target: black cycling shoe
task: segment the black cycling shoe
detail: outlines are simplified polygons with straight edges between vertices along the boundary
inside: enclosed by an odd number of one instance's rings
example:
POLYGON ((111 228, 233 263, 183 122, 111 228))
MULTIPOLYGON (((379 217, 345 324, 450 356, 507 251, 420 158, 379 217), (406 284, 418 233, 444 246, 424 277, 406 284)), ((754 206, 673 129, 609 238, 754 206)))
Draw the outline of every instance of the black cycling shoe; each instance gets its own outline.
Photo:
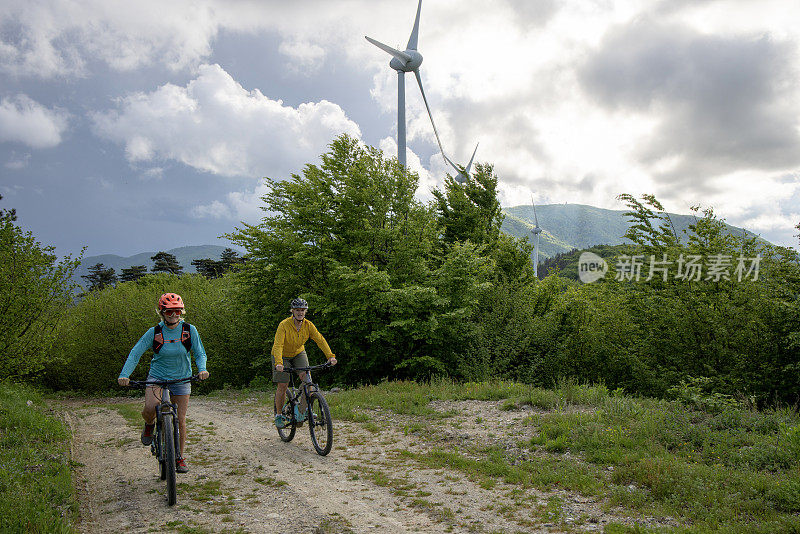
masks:
POLYGON ((145 424, 141 436, 141 443, 144 445, 149 445, 152 443, 153 435, 153 431, 156 424, 145 424))

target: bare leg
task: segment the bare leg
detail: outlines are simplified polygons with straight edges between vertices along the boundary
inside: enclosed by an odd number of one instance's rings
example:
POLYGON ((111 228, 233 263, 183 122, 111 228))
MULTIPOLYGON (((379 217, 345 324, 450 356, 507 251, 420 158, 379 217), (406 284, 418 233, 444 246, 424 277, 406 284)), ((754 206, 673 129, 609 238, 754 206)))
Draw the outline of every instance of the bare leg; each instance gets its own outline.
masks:
MULTIPOLYGON (((298 408, 301 414, 307 410, 307 404, 306 399, 304 394, 300 396, 299 408, 298 408)), ((297 372, 301 382, 302 383, 306 381, 307 373, 305 372, 297 372)), ((308 376, 310 380, 310 375, 308 375, 308 376)))
POLYGON ((180 440, 180 452, 182 458, 185 447, 187 433, 186 418, 190 395, 175 395, 171 397, 172 401, 176 404, 177 408, 179 426, 180 440))
POLYGON ((281 413, 282 408, 284 403, 286 399, 286 395, 288 384, 286 383, 278 383, 275 395, 275 405, 276 413, 281 413))
POLYGON ((154 424, 156 415, 156 407, 160 404, 161 394, 161 388, 156 386, 150 386, 145 389, 145 405, 142 412, 142 416, 146 424, 154 424))

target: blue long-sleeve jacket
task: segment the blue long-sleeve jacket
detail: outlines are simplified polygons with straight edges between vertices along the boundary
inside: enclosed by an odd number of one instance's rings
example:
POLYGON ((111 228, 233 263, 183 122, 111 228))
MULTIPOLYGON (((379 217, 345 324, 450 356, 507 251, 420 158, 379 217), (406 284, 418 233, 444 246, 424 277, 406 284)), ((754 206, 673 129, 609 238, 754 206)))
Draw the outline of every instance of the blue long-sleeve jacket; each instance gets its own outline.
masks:
MULTIPOLYGON (((153 356, 150 368, 150 375, 159 380, 172 380, 190 377, 192 373, 190 354, 181 342, 164 343, 158 353, 153 356)), ((119 377, 128 378, 134 370, 145 351, 152 348, 155 332, 155 327, 151 327, 140 339, 131 350, 119 377)), ((191 353, 194 357, 198 372, 206 371, 206 354, 197 330, 193 325, 189 325, 192 346, 191 353)), ((169 328, 161 321, 162 333, 165 341, 180 339, 182 329, 181 320, 175 328, 169 328)))

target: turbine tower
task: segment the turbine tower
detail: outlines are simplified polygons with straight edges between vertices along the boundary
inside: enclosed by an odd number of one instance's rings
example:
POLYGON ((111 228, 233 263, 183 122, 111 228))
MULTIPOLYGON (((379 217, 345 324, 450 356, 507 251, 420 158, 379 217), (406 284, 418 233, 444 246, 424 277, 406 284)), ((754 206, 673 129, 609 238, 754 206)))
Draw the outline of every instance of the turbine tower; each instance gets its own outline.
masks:
POLYGON ((534 236, 534 257, 533 262, 535 274, 538 280, 538 265, 539 243, 539 235, 542 231, 538 224, 538 218, 536 214, 535 204, 532 195, 531 199, 534 212, 535 222, 534 228, 531 230, 534 236))
POLYGON ((388 65, 398 73, 398 124, 397 128, 398 160, 401 165, 406 166, 406 131, 405 108, 405 73, 410 72, 414 73, 421 92, 426 109, 429 116, 440 151, 445 161, 453 167, 457 174, 457 181, 462 182, 466 180, 464 173, 468 173, 472 162, 463 170, 453 163, 444 152, 424 90, 419 70, 423 57, 418 50, 418 34, 422 0, 419 1, 414 24, 405 52, 398 50, 365 35, 366 40, 394 57, 388 65))

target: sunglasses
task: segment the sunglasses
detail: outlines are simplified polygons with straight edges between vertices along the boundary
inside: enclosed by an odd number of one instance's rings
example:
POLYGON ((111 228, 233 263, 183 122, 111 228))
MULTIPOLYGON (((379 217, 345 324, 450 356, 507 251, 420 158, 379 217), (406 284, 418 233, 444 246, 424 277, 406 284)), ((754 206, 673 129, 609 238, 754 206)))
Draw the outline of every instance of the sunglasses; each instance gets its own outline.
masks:
POLYGON ((168 309, 161 312, 166 316, 170 316, 181 315, 182 311, 181 309, 168 309))

